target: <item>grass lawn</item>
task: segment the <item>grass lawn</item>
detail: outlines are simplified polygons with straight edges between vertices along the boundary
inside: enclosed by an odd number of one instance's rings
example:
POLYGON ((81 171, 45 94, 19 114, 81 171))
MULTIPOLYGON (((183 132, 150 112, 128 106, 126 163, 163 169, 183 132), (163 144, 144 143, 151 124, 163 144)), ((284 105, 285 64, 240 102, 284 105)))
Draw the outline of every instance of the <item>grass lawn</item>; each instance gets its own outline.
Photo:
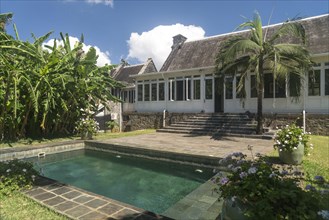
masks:
POLYGON ((304 158, 303 167, 304 165, 304 170, 310 174, 311 176, 320 175, 324 177, 328 182, 329 180, 329 136, 318 136, 312 135, 310 141, 314 146, 314 149, 310 151, 311 155, 304 158))
POLYGON ((14 193, 12 196, 0 197, 1 202, 0 203, 0 219, 3 220, 59 220, 69 220, 66 217, 54 212, 47 208, 26 197, 20 193, 14 193))
MULTIPOLYGON (((329 180, 329 136, 310 135, 310 142, 308 142, 314 144, 314 149, 310 151, 311 156, 304 156, 302 166, 303 164, 304 171, 310 175, 312 177, 319 175, 323 176, 328 182, 329 180)), ((278 157, 278 153, 277 150, 272 150, 274 151, 269 154, 269 156, 274 156, 278 157)))
MULTIPOLYGON (((11 147, 16 147, 33 146, 37 146, 43 144, 68 141, 77 140, 78 140, 82 139, 78 136, 71 136, 69 137, 57 138, 45 139, 47 138, 37 139, 23 139, 16 142, 0 142, 0 148, 11 147)), ((136 135, 153 133, 156 131, 153 129, 146 129, 144 130, 140 130, 128 132, 116 133, 106 132, 108 133, 101 132, 97 134, 94 138, 96 140, 109 139, 121 137, 134 136, 136 135)))

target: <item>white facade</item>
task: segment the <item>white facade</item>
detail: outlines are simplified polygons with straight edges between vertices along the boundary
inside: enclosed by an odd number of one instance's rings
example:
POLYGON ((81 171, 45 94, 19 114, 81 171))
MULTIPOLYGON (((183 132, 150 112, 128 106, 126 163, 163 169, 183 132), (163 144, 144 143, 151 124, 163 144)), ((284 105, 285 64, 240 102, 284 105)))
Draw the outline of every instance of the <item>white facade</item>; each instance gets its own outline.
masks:
MULTIPOLYGON (((216 90, 216 76, 214 73, 214 67, 206 67, 180 71, 151 73, 134 76, 136 81, 134 110, 138 112, 161 112, 164 110, 171 112, 178 112, 197 113, 201 112, 210 113, 216 112, 233 113, 243 113, 247 111, 254 113, 257 111, 257 97, 252 97, 251 84, 251 74, 249 74, 245 81, 246 91, 245 99, 241 100, 237 97, 236 90, 236 77, 233 78, 230 89, 225 82, 222 88, 223 94, 219 96, 216 90), (216 102, 220 103, 220 108, 216 107, 216 102)), ((324 55, 314 56, 314 60, 317 64, 314 68, 315 77, 309 77, 309 73, 306 73, 302 85, 301 94, 297 101, 290 94, 287 78, 284 88, 275 88, 276 82, 265 82, 265 89, 269 89, 266 94, 271 98, 263 97, 263 113, 299 113, 305 110, 309 113, 329 113, 329 54, 324 55), (280 97, 274 97, 275 91, 281 94, 280 97)))

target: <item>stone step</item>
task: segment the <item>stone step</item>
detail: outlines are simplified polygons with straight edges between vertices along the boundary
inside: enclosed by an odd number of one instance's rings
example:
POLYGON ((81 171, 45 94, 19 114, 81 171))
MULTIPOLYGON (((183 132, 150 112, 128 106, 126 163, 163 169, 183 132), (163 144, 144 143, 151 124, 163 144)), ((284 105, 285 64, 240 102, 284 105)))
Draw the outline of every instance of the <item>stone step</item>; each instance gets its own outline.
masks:
MULTIPOLYGON (((256 127, 257 125, 253 115, 241 114, 222 114, 204 113, 201 114, 195 115, 188 118, 187 120, 175 123, 162 129, 158 129, 157 131, 160 132, 183 133, 188 134, 209 135, 232 136, 255 137, 259 138, 264 136, 260 135, 256 136, 256 127)), ((266 134, 269 136, 272 134, 268 133, 266 134)), ((267 128, 266 132, 270 131, 267 128)))
POLYGON ((179 127, 175 127, 169 126, 167 127, 162 129, 167 130, 165 129, 180 131, 185 132, 198 131, 202 132, 203 131, 206 133, 225 132, 230 133, 232 133, 247 134, 251 134, 255 133, 255 129, 247 129, 229 128, 222 129, 218 128, 195 128, 179 127))
POLYGON ((181 122, 177 122, 174 124, 183 125, 216 125, 224 126, 227 125, 236 125, 251 126, 255 126, 258 124, 251 122, 247 121, 249 122, 234 121, 230 122, 231 121, 223 121, 219 122, 213 121, 185 121, 181 122))
POLYGON ((217 136, 225 136, 238 137, 247 138, 266 139, 272 139, 272 137, 271 136, 252 134, 234 133, 224 132, 220 132, 202 131, 178 131, 174 129, 157 129, 157 132, 175 133, 182 134, 201 135, 208 135, 216 137, 217 136))
POLYGON ((220 116, 193 116, 188 118, 193 119, 210 119, 225 120, 237 120, 241 119, 250 120, 254 119, 253 117, 249 118, 251 117, 246 117, 234 116, 236 117, 228 116, 224 117, 220 116))
POLYGON ((255 130, 256 126, 254 125, 250 125, 226 124, 172 124, 168 127, 175 128, 191 128, 208 129, 250 129, 255 130))

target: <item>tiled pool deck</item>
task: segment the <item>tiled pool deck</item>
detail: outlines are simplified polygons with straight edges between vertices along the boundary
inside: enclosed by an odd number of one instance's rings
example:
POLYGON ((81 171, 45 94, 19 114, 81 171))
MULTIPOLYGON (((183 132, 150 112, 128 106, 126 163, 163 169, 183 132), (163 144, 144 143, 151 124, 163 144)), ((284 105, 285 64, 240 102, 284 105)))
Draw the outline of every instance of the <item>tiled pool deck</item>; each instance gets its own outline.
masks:
POLYGON ((25 194, 34 200, 46 206, 55 211, 72 219, 85 220, 106 220, 118 219, 131 220, 152 220, 161 219, 165 220, 170 218, 165 217, 125 204, 109 198, 105 197, 68 185, 59 183, 50 179, 41 177, 36 181, 36 185, 33 189, 25 191, 25 194))
MULTIPOLYGON (((138 220, 147 219, 168 219, 172 218, 186 220, 192 219, 209 220, 216 219, 221 210, 221 203, 217 201, 218 196, 210 190, 213 187, 209 181, 202 185, 163 213, 164 216, 155 214, 93 193, 68 185, 62 184, 47 178, 40 178, 36 186, 25 193, 34 200, 56 211, 73 219, 88 219, 92 220, 101 219, 118 219, 127 220, 134 219, 138 220)), ((133 148, 136 152, 155 152, 156 156, 161 155, 167 156, 176 155, 183 155, 183 158, 191 156, 198 160, 211 159, 215 161, 233 152, 241 152, 249 154, 247 147, 249 145, 253 145, 254 153, 260 153, 265 154, 272 150, 273 141, 269 140, 227 137, 223 137, 219 139, 213 139, 209 136, 192 136, 181 134, 153 133, 151 134, 98 141, 96 140, 86 142, 86 146, 98 143, 102 145, 120 148, 127 148, 130 152, 133 148)), ((57 151, 65 151, 82 148, 82 142, 67 142, 60 147, 43 145, 45 146, 33 147, 30 152, 28 147, 20 148, 0 149, 0 160, 16 157, 21 158, 36 155, 40 152, 54 153, 52 148, 58 147, 57 151)))

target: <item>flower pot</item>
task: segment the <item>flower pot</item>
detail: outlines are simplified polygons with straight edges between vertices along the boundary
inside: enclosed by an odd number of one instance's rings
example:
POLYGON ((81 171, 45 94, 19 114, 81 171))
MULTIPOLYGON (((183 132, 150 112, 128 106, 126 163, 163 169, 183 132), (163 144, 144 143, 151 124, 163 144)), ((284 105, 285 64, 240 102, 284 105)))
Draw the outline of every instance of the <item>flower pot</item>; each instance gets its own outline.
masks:
POLYGON ((280 151, 279 149, 279 157, 281 161, 287 164, 297 165, 302 163, 304 152, 304 144, 300 143, 299 144, 297 148, 297 149, 290 152, 291 151, 280 151))
POLYGON ((92 139, 92 135, 94 135, 90 132, 86 131, 87 132, 82 132, 81 135, 81 139, 84 140, 91 140, 92 139))
POLYGON ((240 201, 241 200, 235 199, 234 200, 231 198, 227 199, 225 199, 223 203, 221 216, 221 220, 247 220, 251 219, 246 216, 244 216, 244 214, 248 208, 248 205, 245 204, 240 201))

